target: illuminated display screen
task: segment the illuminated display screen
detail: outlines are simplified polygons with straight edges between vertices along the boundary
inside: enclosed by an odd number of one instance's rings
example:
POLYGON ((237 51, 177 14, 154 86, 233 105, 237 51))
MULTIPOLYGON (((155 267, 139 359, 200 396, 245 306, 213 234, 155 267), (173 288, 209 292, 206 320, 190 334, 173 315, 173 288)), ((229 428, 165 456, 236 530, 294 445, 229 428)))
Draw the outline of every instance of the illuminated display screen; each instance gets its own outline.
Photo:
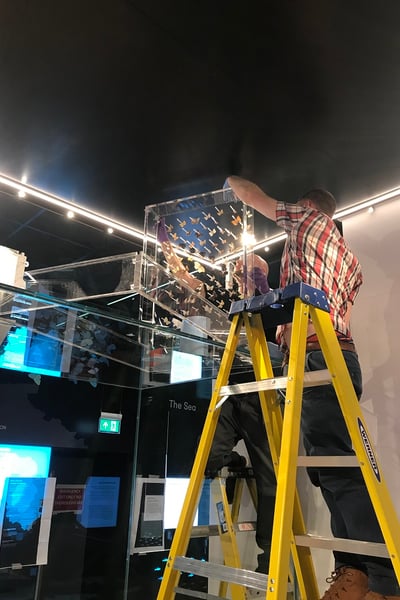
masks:
POLYGON ((49 529, 41 530, 41 523, 46 501, 51 493, 46 484, 49 471, 51 452, 51 447, 19 445, 7 445, 1 444, 0 449, 0 568, 7 567, 17 563, 24 565, 33 564, 45 564, 48 544, 49 529))
MULTIPOLYGON (((189 483, 189 478, 182 478, 167 477, 165 481, 164 515, 164 529, 176 529, 189 483)), ((198 523, 198 512, 197 510, 193 524, 195 527, 198 523)))
POLYGON ((35 334, 31 335, 26 326, 20 326, 8 333, 7 340, 5 344, 3 352, 0 356, 0 368, 4 368, 26 372, 61 377, 61 372, 62 344, 57 340, 52 340, 40 334, 35 334))
POLYGON ((202 357, 183 352, 176 351, 172 351, 170 381, 171 384, 193 380, 201 379, 202 375, 202 357))
POLYGON ((44 305, 39 305, 32 300, 21 295, 17 295, 14 299, 11 311, 9 331, 0 346, 0 368, 4 368, 33 374, 48 375, 58 377, 69 370, 71 355, 71 344, 76 316, 75 312, 71 310, 66 311, 55 307, 44 305), (64 344, 66 334, 70 343, 64 344))
POLYGON ((24 477, 28 478, 37 477, 48 478, 51 454, 51 447, 23 445, 12 445, 0 444, 0 498, 2 498, 4 485, 6 478, 15 477, 24 477))

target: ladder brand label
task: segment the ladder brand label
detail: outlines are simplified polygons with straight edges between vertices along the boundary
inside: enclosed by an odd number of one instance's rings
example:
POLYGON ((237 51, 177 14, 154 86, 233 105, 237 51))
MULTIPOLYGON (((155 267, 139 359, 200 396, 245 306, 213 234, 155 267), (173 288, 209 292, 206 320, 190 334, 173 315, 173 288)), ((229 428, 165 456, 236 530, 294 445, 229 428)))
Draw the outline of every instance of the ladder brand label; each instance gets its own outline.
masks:
POLYGON ((217 513, 220 526, 222 533, 226 533, 228 530, 223 503, 223 502, 220 501, 216 503, 216 505, 217 513))
POLYGON ((379 482, 381 481, 380 473, 373 449, 368 437, 367 433, 360 419, 358 417, 358 424, 361 437, 368 459, 376 477, 379 482))

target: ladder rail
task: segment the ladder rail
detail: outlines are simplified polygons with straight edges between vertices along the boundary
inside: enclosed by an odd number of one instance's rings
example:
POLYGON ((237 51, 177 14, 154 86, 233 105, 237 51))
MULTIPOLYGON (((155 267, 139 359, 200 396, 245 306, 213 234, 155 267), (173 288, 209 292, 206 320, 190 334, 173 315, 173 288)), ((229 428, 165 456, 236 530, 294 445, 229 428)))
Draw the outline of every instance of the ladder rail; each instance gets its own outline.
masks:
MULTIPOLYGON (((304 374, 304 362, 296 360, 297 352, 290 357, 285 408, 282 419, 281 409, 274 413, 276 431, 271 434, 268 430, 268 411, 265 406, 265 399, 271 399, 270 392, 260 392, 260 400, 273 459, 277 464, 277 486, 269 571, 269 580, 266 599, 286 600, 287 595, 287 586, 290 555, 291 551, 302 600, 319 600, 319 592, 309 548, 297 548, 294 542, 292 527, 296 528, 296 533, 305 533, 305 527, 296 487, 297 458, 300 434, 300 420, 304 374)), ((264 378, 273 372, 262 326, 261 315, 253 315, 254 327, 249 332, 249 338, 253 340, 249 345, 251 350, 256 379, 264 378)), ((306 337, 309 311, 308 306, 297 297, 294 304, 292 335, 298 338, 295 342, 299 355, 305 354, 306 337)))
MULTIPOLYGON (((260 403, 268 440, 277 479, 280 459, 283 419, 281 404, 277 401, 275 393, 262 389, 259 391, 260 403)), ((302 600, 309 598, 308 589, 317 598, 319 595, 315 572, 311 554, 309 549, 296 546, 293 532, 291 533, 290 546, 294 569, 297 576, 297 586, 299 595, 302 600)), ((271 375, 273 371, 262 322, 261 315, 257 314, 250 319, 244 319, 251 348, 255 348, 252 357, 256 379, 271 375)), ((305 534, 306 530, 298 492, 295 486, 294 495, 294 505, 293 524, 297 533, 305 534)), ((288 577, 294 577, 290 573, 288 577)))
POLYGON ((340 404, 342 413, 369 493, 398 581, 400 581, 400 523, 392 501, 367 428, 346 364, 335 333, 330 325, 330 318, 328 314, 311 307, 310 311, 312 319, 325 360, 332 377, 332 381, 340 404))
POLYGON ((215 432, 220 411, 217 407, 220 396, 220 388, 227 383, 234 359, 236 349, 238 345, 242 324, 242 317, 239 313, 232 318, 232 325, 229 332, 212 396, 193 465, 187 490, 177 527, 173 539, 165 567, 163 576, 157 597, 158 600, 175 598, 175 590, 179 577, 179 572, 173 567, 176 557, 184 555, 187 549, 197 506, 199 501, 201 489, 207 462, 215 432))

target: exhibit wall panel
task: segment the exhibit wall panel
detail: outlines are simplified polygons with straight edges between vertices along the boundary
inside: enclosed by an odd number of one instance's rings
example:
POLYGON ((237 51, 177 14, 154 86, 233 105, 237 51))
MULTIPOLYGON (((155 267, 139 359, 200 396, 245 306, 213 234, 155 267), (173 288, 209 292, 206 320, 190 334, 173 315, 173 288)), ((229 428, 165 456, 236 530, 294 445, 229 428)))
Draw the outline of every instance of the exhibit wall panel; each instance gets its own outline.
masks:
POLYGON ((399 229, 400 215, 400 202, 396 200, 379 206, 371 213, 366 212, 348 219, 344 223, 345 237, 361 262, 364 278, 364 282, 354 307, 351 321, 353 334, 358 349, 363 375, 364 388, 361 403, 362 409, 382 467, 393 500, 400 517, 400 439, 398 434, 400 423, 400 371, 399 367, 400 339, 399 301, 400 293, 400 233, 399 229))

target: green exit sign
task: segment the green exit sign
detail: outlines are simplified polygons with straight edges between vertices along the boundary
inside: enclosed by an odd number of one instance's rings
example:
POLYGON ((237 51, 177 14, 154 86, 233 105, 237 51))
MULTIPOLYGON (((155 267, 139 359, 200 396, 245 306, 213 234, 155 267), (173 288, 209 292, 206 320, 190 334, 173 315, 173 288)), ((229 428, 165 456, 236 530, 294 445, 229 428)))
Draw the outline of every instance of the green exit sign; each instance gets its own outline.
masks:
POLYGON ((122 414, 106 413, 102 412, 99 419, 98 428, 98 432, 101 433, 116 434, 120 434, 121 426, 122 414))

